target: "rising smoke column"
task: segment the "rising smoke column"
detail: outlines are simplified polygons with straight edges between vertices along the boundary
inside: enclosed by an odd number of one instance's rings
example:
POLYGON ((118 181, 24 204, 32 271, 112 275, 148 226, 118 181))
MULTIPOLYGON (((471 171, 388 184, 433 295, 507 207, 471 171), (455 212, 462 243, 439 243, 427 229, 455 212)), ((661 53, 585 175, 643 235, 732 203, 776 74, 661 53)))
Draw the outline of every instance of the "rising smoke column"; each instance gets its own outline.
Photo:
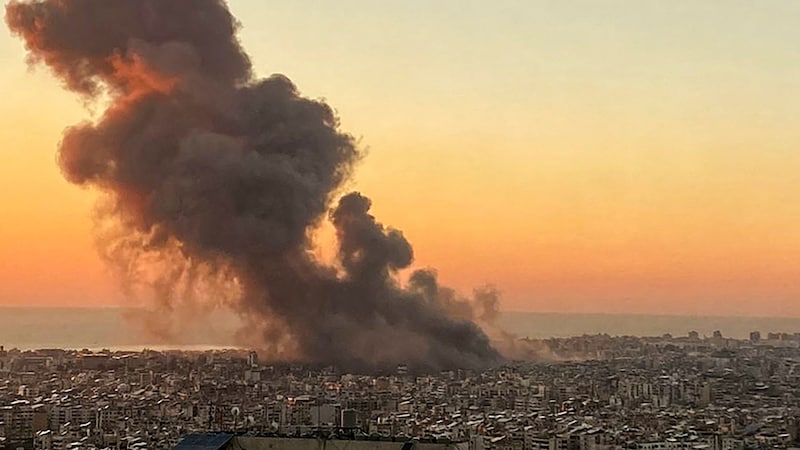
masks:
POLYGON ((249 60, 236 39, 236 21, 220 0, 48 0, 12 2, 5 9, 9 29, 24 40, 32 62, 46 64, 68 89, 93 102, 109 101, 108 107, 97 120, 68 127, 58 150, 58 160, 66 180, 101 191, 107 196, 99 210, 101 252, 121 276, 132 296, 144 285, 167 311, 179 304, 193 307, 212 294, 241 313, 276 355, 353 367, 368 367, 404 363, 426 368, 483 367, 501 359, 476 321, 470 303, 439 287, 433 272, 418 272, 404 289, 395 280, 396 272, 412 264, 413 248, 399 231, 384 227, 369 214, 370 200, 358 193, 347 194, 331 205, 360 155, 352 137, 340 131, 337 117, 327 104, 302 97, 289 79, 280 75, 256 80, 249 60), (339 246, 337 267, 327 267, 311 256, 309 231, 327 218, 335 225, 339 246))

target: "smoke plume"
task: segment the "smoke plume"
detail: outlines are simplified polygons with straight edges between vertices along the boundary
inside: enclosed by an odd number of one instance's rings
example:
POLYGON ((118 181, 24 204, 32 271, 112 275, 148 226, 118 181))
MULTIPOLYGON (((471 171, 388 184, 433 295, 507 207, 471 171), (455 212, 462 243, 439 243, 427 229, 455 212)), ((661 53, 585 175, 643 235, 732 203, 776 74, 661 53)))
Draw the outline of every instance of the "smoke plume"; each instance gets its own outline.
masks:
POLYGON ((10 2, 6 8, 6 21, 12 32, 24 40, 31 62, 47 65, 66 87, 90 102, 109 105, 96 120, 67 128, 58 149, 58 162, 67 181, 92 188, 106 194, 98 210, 98 238, 101 252, 120 277, 129 296, 150 296, 162 305, 157 311, 200 311, 223 304, 236 310, 274 357, 358 367, 367 367, 405 363, 431 369, 460 367, 479 368, 502 360, 479 323, 491 323, 496 315, 496 292, 482 291, 472 300, 460 298, 451 290, 440 286, 433 271, 417 271, 406 287, 397 282, 396 273, 412 264, 413 249, 400 231, 383 226, 370 213, 370 200, 359 193, 339 195, 361 153, 350 135, 341 131, 334 111, 325 102, 304 98, 289 79, 281 74, 258 80, 236 36, 237 22, 221 0, 43 0, 10 2), (325 265, 313 256, 309 233, 325 219, 335 226, 339 246, 336 265, 325 265))

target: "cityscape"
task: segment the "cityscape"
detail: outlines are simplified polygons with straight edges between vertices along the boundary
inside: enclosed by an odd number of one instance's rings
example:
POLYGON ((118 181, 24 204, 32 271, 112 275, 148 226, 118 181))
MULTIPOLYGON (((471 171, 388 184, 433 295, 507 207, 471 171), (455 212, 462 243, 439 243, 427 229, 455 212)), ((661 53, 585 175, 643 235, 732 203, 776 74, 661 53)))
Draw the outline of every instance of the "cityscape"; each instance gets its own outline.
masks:
POLYGON ((800 51, 800 1, 526 0, 492 2, 485 0, 4 0, 0 55, 0 450, 800 450, 800 51))
POLYGON ((45 349, 35 350, 0 349, 0 448, 46 450, 83 449, 169 449, 191 433, 222 432, 248 435, 389 440, 432 442, 463 442, 475 450, 710 449, 716 450, 800 448, 800 334, 753 332, 748 340, 728 338, 717 332, 707 338, 693 331, 686 336, 626 337, 595 335, 543 340, 538 344, 548 350, 550 361, 511 362, 483 371, 453 370, 436 373, 413 373, 403 364, 384 374, 344 373, 333 367, 270 363, 259 359, 257 352, 233 349, 200 352, 147 350, 136 352, 45 349))

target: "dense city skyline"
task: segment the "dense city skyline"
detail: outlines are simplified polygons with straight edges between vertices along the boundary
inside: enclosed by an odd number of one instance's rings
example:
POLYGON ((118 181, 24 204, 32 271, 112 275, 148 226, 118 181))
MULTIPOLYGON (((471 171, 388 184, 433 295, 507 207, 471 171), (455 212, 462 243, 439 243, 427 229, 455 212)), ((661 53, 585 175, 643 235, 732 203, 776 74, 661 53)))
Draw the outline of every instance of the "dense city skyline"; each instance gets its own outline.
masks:
MULTIPOLYGON (((280 71, 294 79, 305 96, 324 97, 338 112, 345 130, 357 136, 370 153, 356 168, 354 187, 373 197, 375 215, 403 231, 415 244, 417 265, 437 267, 443 281, 465 292, 482 283, 493 283, 503 291, 502 308, 515 310, 800 316, 797 256, 799 250, 796 170, 800 162, 793 149, 800 141, 793 119, 799 118, 797 28, 800 5, 785 1, 756 6, 746 2, 686 4, 610 2, 588 3, 506 2, 499 8, 480 3, 426 2, 267 5, 243 0, 229 2, 242 27, 240 36, 260 76, 280 71)), ((0 107, 2 150, 0 214, 0 305, 116 305, 124 302, 94 251, 90 215, 96 194, 66 184, 52 160, 63 128, 87 117, 79 98, 62 90, 45 68, 28 70, 22 45, 6 33, 0 37, 0 82, 6 87, 0 107)))
MULTIPOLYGON (((391 449, 411 440, 465 443, 464 450, 683 450, 687 449, 730 450, 796 449, 800 439, 797 360, 800 334, 754 333, 746 340, 729 339, 719 333, 703 340, 696 335, 635 338, 600 335, 538 341, 542 362, 517 362, 479 372, 460 370, 416 374, 403 364, 381 374, 350 372, 333 367, 274 364, 262 361, 256 352, 230 350, 197 352, 146 350, 142 352, 84 351, 50 349, 26 351, 0 349, 0 425, 0 448, 31 448, 35 450, 88 449, 172 448, 182 435, 212 431, 240 432, 294 437, 383 441, 391 449)), ((295 448, 285 441, 274 448, 295 448)))

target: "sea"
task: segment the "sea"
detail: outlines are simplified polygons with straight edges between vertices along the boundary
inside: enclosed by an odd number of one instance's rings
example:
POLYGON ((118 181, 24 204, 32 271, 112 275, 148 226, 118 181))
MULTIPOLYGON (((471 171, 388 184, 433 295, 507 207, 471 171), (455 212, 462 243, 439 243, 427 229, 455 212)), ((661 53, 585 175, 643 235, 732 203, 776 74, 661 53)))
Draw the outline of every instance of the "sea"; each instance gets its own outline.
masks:
MULTIPOLYGON (((237 347, 237 335, 241 337, 241 327, 233 314, 224 314, 204 319, 203 324, 190 332, 181 331, 176 338, 148 332, 136 310, 125 308, 54 308, 0 307, 0 345, 6 348, 33 349, 45 348, 134 350, 153 349, 205 350, 237 347)), ((680 337, 692 331, 709 336, 717 330, 730 337, 746 339, 751 331, 795 333, 800 332, 800 318, 774 317, 722 317, 659 315, 599 314, 579 314, 506 311, 497 319, 500 327, 520 337, 540 339, 598 334, 608 334, 614 336, 660 336, 667 333, 680 337)))

